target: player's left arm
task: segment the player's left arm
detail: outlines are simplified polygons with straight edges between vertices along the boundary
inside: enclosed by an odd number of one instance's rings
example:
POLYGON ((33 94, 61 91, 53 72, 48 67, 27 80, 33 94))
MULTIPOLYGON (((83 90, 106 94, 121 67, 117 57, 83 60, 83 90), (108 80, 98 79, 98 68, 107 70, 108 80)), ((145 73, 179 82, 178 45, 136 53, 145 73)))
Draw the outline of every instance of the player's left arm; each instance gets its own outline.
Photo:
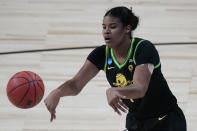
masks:
POLYGON ((120 98, 127 99, 132 99, 143 98, 148 88, 152 73, 154 69, 154 65, 152 64, 140 64, 142 65, 138 65, 135 69, 133 80, 133 84, 127 86, 123 88, 109 88, 106 92, 107 97, 108 101, 108 103, 114 110, 116 112, 121 115, 120 110, 124 112, 127 110, 127 109, 123 103, 122 102, 120 98))
POLYGON ((128 99, 134 99, 143 98, 148 88, 151 77, 154 67, 154 65, 152 64, 141 64, 143 65, 138 65, 135 70, 133 80, 133 84, 127 86, 123 88, 112 88, 117 91, 117 95, 121 98, 128 99))
POLYGON ((118 110, 125 111, 125 109, 126 109, 124 104, 122 103, 121 98, 126 99, 134 99, 143 98, 145 95, 148 89, 151 78, 151 76, 155 67, 160 66, 160 62, 159 55, 154 45, 149 41, 146 40, 144 41, 135 48, 136 52, 134 56, 134 62, 136 65, 136 66, 133 77, 133 84, 127 86, 122 88, 109 88, 106 92, 108 103, 119 115, 120 113, 120 111, 118 110))

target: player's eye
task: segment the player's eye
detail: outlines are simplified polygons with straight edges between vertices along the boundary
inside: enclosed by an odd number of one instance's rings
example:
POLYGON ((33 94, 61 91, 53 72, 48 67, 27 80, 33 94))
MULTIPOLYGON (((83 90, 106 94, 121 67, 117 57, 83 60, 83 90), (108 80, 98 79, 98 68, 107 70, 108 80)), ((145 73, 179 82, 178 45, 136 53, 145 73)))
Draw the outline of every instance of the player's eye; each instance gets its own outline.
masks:
POLYGON ((114 29, 118 26, 115 25, 110 26, 111 29, 114 29))

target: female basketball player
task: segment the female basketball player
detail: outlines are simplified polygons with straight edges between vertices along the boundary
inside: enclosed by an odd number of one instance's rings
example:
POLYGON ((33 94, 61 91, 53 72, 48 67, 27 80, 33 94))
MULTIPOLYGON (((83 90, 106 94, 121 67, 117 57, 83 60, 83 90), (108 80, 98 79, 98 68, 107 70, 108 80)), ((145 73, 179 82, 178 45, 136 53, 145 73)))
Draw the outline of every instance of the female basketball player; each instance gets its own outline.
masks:
POLYGON ((106 12, 103 21, 103 35, 106 45, 103 45, 93 50, 88 56, 86 61, 80 70, 72 79, 67 81, 58 88, 52 91, 45 100, 46 106, 51 114, 51 121, 56 118, 55 110, 61 97, 66 96, 73 96, 78 94, 88 82, 90 80, 101 70, 105 71, 107 79, 111 86, 106 92, 108 103, 118 114, 128 111, 126 122, 126 127, 128 131, 186 131, 186 121, 183 113, 177 104, 177 100, 170 90, 166 81, 162 74, 160 59, 157 50, 151 42, 140 38, 136 38, 132 36, 132 32, 136 29, 139 20, 132 11, 125 7, 115 7, 106 12))

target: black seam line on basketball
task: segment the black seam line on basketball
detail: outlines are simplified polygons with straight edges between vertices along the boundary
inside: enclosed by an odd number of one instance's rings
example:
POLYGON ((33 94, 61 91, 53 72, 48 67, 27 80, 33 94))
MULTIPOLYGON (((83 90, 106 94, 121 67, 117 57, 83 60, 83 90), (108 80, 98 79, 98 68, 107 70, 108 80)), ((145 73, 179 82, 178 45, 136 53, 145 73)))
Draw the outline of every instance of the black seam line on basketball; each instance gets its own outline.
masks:
MULTIPOLYGON (((60 48, 47 49, 43 49, 27 50, 15 51, 5 52, 0 52, 0 55, 17 54, 22 53, 28 53, 43 52, 55 51, 64 50, 70 50, 85 49, 89 49, 99 47, 97 46, 86 46, 84 47, 76 47, 60 48)), ((176 42, 172 43, 174 42, 171 42, 167 43, 155 43, 154 45, 160 46, 171 45, 197 45, 197 42, 176 42)))
POLYGON ((38 86, 41 90, 43 92, 44 92, 38 81, 36 81, 36 82, 38 86))
POLYGON ((23 78, 28 81, 25 77, 19 76, 17 77, 12 77, 10 80, 17 78, 23 78))
POLYGON ((14 76, 16 76, 16 75, 20 73, 20 72, 16 73, 11 79, 12 80, 14 78, 18 78, 14 76))
MULTIPOLYGON (((8 92, 8 96, 9 95, 15 90, 18 88, 19 88, 25 85, 35 81, 34 79, 33 81, 29 81, 20 85, 19 85, 11 90, 11 91, 8 92)), ((38 81, 39 81, 39 80, 38 79, 38 81)))
MULTIPOLYGON (((37 80, 37 75, 35 75, 35 80, 39 88, 40 88, 42 92, 44 92, 41 86, 40 86, 38 81, 40 80, 37 80)), ((44 82, 42 80, 39 81, 44 82)))
MULTIPOLYGON (((36 102, 36 98, 37 94, 36 89, 37 91, 35 83, 33 81, 34 89, 34 105, 36 102)), ((35 78, 36 80, 36 74, 34 74, 35 78)), ((33 78, 32 77, 32 79, 33 79, 33 78)))
POLYGON ((11 91, 8 92, 8 95, 14 91, 15 89, 20 87, 28 83, 30 81, 24 77, 13 77, 16 78, 23 78, 28 82, 23 83, 20 85, 19 85, 11 90, 11 91))
POLYGON ((30 83, 28 83, 28 88, 23 96, 17 105, 20 105, 29 91, 30 87, 30 83))
MULTIPOLYGON (((37 89, 35 84, 37 84, 37 82, 38 81, 35 81, 36 83, 33 82, 35 89, 34 88, 35 92, 35 96, 34 100, 35 104, 37 101, 36 97, 37 93, 36 95, 37 91, 36 93, 37 89)), ((38 75, 34 74, 34 77, 35 79, 36 80, 36 76, 38 75)))
MULTIPOLYGON (((34 90, 34 105, 36 102, 36 87, 34 83, 35 82, 33 82, 34 90)), ((34 80, 33 79, 30 74, 26 71, 24 72, 29 76, 32 81, 34 80)))
POLYGON ((29 73, 25 71, 25 74, 26 72, 31 79, 35 88, 35 94, 34 101, 36 104, 36 94, 37 96, 36 91, 36 86, 34 82, 35 82, 39 85, 38 86, 42 91, 43 92, 44 92, 38 83, 39 80, 39 82, 43 82, 43 81, 36 78, 37 76, 38 75, 34 74, 35 76, 35 80, 33 80, 33 79, 29 73))
MULTIPOLYGON (((19 78, 23 78, 28 81, 30 81, 24 77, 20 76, 18 77, 14 77, 10 79, 19 78)), ((34 81, 38 80, 36 81, 43 81, 41 80, 37 79, 39 80, 35 79, 37 80, 32 80, 34 81)))

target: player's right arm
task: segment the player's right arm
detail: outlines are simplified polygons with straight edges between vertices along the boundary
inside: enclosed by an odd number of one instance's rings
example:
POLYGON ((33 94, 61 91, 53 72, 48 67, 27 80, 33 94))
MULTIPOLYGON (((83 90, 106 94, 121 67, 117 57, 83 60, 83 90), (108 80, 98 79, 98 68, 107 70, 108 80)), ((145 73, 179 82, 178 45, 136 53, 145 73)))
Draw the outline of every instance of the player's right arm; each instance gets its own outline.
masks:
POLYGON ((86 60, 86 61, 77 74, 71 79, 62 84, 62 85, 54 90, 48 95, 44 101, 45 104, 47 108, 51 115, 51 121, 56 118, 55 111, 56 108, 58 104, 61 97, 66 96, 74 96, 78 94, 88 82, 90 80, 99 72, 99 69, 93 64, 88 60, 86 60))

